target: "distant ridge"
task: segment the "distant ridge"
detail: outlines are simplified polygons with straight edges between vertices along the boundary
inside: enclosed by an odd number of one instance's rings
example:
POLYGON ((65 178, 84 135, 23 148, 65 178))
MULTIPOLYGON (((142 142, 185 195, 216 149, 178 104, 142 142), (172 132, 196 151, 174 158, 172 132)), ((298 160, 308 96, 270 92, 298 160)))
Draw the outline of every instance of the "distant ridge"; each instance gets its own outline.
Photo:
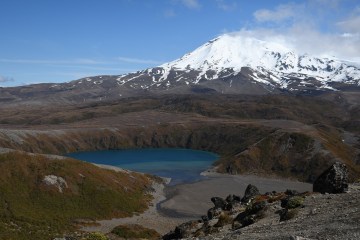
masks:
POLYGON ((198 93, 245 94, 256 95, 285 93, 296 94, 315 94, 332 91, 360 91, 360 63, 354 63, 332 57, 325 58, 300 54, 295 51, 280 44, 234 34, 224 34, 206 43, 193 51, 174 61, 155 67, 132 73, 121 75, 88 77, 66 83, 56 84, 40 84, 18 87, 0 89, 0 102, 29 101, 42 104, 44 99, 51 102, 81 102, 110 100, 147 94, 189 94, 198 93))

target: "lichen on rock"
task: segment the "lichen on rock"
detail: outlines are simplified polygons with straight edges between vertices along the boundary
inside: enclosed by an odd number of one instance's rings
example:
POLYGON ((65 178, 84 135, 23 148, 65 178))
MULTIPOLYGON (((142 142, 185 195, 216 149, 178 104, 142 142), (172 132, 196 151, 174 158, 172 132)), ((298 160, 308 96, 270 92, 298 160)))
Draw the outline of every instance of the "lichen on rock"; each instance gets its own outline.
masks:
POLYGON ((63 193, 63 189, 66 188, 68 188, 68 185, 64 178, 53 175, 48 175, 43 178, 43 183, 44 183, 49 186, 53 186, 57 187, 58 191, 61 193, 63 193))
POLYGON ((347 191, 348 187, 348 170, 345 164, 338 162, 336 162, 329 168, 320 175, 314 183, 313 186, 313 192, 328 193, 343 193, 347 191))

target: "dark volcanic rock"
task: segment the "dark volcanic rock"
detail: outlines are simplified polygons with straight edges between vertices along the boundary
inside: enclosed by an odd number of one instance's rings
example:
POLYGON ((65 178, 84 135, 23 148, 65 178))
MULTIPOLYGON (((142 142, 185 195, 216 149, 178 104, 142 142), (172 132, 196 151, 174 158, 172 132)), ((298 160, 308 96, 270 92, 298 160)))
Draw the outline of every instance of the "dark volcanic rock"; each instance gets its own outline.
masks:
POLYGON ((241 197, 236 195, 231 195, 233 194, 226 196, 227 207, 226 205, 226 210, 230 211, 236 208, 237 207, 241 206, 241 197))
POLYGON ((233 222, 233 228, 236 229, 244 227, 250 225, 254 223, 259 219, 263 217, 262 216, 264 212, 267 208, 267 202, 265 201, 261 201, 252 204, 247 207, 246 211, 242 212, 236 216, 233 222))
POLYGON ((197 226, 199 222, 200 221, 188 221, 190 222, 186 222, 176 227, 175 230, 163 236, 162 239, 166 240, 175 239, 180 239, 190 237, 194 230, 197 226))
POLYGON ((229 203, 235 202, 239 202, 241 201, 241 197, 233 194, 231 194, 226 197, 226 201, 229 203))
POLYGON ((220 208, 210 208, 207 213, 207 216, 209 220, 213 219, 213 218, 218 216, 222 213, 222 209, 220 208))
POLYGON ((240 200, 245 203, 247 202, 253 197, 260 194, 260 193, 257 187, 253 185, 249 184, 246 189, 245 192, 244 197, 240 200))
POLYGON ((255 215, 248 215, 248 213, 246 212, 241 212, 234 220, 232 226, 233 229, 238 229, 252 224, 255 223, 255 215))
POLYGON ((345 164, 338 162, 334 164, 328 169, 320 175, 314 183, 313 186, 313 191, 315 192, 326 193, 344 193, 348 188, 348 170, 345 164))
POLYGON ((201 215, 201 219, 204 223, 205 222, 209 221, 209 219, 207 215, 203 215, 202 217, 201 215))
MULTIPOLYGON (((300 193, 293 191, 282 192, 278 194, 268 195, 259 195, 250 199, 245 205, 233 212, 227 211, 223 211, 219 208, 215 209, 221 214, 208 221, 205 217, 199 222, 193 221, 185 225, 181 225, 174 231, 168 234, 169 237, 164 239, 178 239, 185 235, 184 239, 201 239, 206 240, 223 239, 246 240, 281 239, 354 239, 360 239, 359 217, 360 205, 360 184, 349 184, 349 190, 344 194, 333 195, 309 194, 308 192, 300 193), (251 227, 246 227, 250 225, 254 225, 251 227)), ((226 200, 232 200, 232 197, 226 200)))
POLYGON ((265 201, 260 201, 255 203, 251 206, 247 208, 246 212, 248 213, 246 214, 255 214, 259 212, 265 208, 267 206, 267 202, 265 201))
POLYGON ((299 194, 299 192, 295 190, 293 190, 287 189, 285 192, 285 194, 290 196, 294 196, 298 194, 299 194))
POLYGON ((219 208, 223 210, 225 210, 226 206, 227 206, 227 202, 223 199, 219 197, 212 197, 211 200, 214 204, 215 206, 215 208, 219 208))

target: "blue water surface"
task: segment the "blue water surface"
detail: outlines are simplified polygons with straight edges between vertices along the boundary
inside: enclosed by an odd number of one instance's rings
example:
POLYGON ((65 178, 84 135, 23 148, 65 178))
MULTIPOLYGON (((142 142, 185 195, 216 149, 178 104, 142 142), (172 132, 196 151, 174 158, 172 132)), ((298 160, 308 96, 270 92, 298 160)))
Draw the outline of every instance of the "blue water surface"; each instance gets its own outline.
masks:
POLYGON ((163 177, 167 177, 172 179, 170 185, 181 183, 193 182, 201 179, 200 173, 208 168, 218 159, 218 155, 210 152, 186 149, 172 149, 166 148, 154 149, 139 149, 117 150, 82 152, 68 154, 67 156, 77 159, 92 163, 109 165, 140 172, 147 173, 163 177))

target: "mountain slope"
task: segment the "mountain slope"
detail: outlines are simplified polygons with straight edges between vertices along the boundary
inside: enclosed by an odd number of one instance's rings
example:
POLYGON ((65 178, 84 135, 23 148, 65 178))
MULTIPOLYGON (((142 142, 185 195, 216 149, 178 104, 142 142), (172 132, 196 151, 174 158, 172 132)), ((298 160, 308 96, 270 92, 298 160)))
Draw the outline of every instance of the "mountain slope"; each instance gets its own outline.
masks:
POLYGON ((14 151, 0 155, 0 239, 52 239, 57 236, 61 236, 68 231, 72 232, 76 230, 78 223, 94 219, 131 216, 134 212, 143 212, 151 198, 148 193, 152 180, 145 175, 131 172, 117 172, 100 168, 88 163, 67 159, 56 160, 44 156, 14 151))
POLYGON ((360 91, 360 64, 333 58, 324 58, 300 54, 293 50, 276 43, 262 41, 257 39, 231 34, 225 34, 206 43, 195 50, 176 60, 157 67, 122 75, 108 75, 88 77, 66 83, 54 84, 50 83, 8 88, 0 88, 0 102, 4 103, 13 102, 29 102, 39 104, 50 103, 73 103, 112 100, 126 97, 141 96, 152 94, 177 94, 210 93, 257 95, 285 93, 297 94, 313 94, 339 90, 344 91, 360 91))
MULTIPOLYGON (((300 91, 309 89, 316 90, 333 90, 340 89, 346 85, 358 87, 360 84, 360 70, 354 62, 354 64, 334 58, 323 58, 307 55, 301 55, 290 49, 276 43, 262 41, 254 38, 244 37, 237 35, 225 34, 201 46, 192 52, 185 55, 179 59, 162 65, 156 68, 149 69, 135 73, 121 76, 117 79, 120 85, 127 85, 134 88, 151 89, 169 89, 183 85, 208 85, 210 81, 223 80, 228 85, 221 92, 242 92, 236 82, 246 79, 249 83, 260 84, 269 91, 274 91, 283 89, 291 91, 300 91), (230 88, 235 88, 235 91, 231 91, 230 88)), ((217 91, 218 90, 213 83, 212 88, 217 91)))

